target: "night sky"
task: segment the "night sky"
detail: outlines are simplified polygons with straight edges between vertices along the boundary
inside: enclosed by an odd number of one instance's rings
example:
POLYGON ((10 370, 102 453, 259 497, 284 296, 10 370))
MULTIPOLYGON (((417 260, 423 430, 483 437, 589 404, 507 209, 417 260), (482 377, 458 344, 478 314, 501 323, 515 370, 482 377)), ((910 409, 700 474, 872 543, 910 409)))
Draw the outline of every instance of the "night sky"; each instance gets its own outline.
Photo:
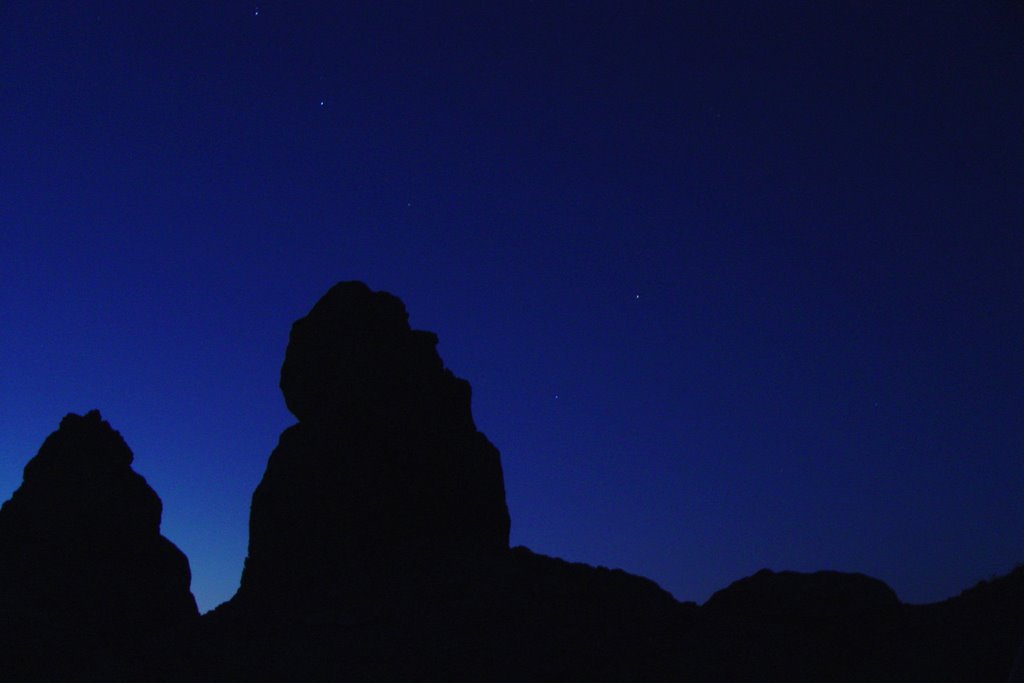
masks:
POLYGON ((885 580, 908 602, 937 601, 1024 561, 1024 4, 1009 1, 689 2, 66 2, 25 0, 0 4, 0 500, 18 487, 22 468, 65 413, 99 408, 135 452, 135 466, 164 500, 163 532, 191 558, 194 594, 205 611, 234 594, 245 556, 250 497, 280 432, 292 422, 276 385, 290 327, 335 281, 357 279, 405 300, 413 327, 436 331, 446 366, 472 383, 476 423, 502 453, 514 545, 649 576, 682 600, 698 600, 759 568, 860 571, 885 580))

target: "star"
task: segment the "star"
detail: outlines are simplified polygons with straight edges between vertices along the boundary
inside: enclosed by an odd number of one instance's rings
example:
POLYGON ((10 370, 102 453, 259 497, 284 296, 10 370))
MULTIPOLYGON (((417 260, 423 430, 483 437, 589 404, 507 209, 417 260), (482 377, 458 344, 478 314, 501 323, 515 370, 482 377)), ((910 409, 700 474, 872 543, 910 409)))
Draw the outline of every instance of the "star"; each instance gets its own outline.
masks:
POLYGON ((256 7, 254 11, 254 16, 259 16, 260 12, 259 7, 256 7))
POLYGON ((325 101, 323 100, 322 99, 319 103, 319 104, 322 108, 325 104, 325 101))

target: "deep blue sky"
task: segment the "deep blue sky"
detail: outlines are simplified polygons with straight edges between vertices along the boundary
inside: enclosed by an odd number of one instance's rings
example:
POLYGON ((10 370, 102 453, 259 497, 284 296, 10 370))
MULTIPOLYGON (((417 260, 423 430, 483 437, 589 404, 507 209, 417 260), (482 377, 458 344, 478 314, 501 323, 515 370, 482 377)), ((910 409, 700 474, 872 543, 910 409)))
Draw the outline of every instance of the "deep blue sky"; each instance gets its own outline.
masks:
POLYGON ((1010 1, 361 3, 317 2, 24 2, 0 4, 0 500, 19 485, 22 467, 66 412, 99 408, 136 453, 135 467, 164 499, 164 533, 189 555, 199 606, 208 610, 234 593, 245 553, 249 499, 280 431, 292 422, 276 386, 290 326, 337 280, 359 279, 404 298, 415 327, 437 331, 446 365, 473 384, 476 422, 502 452, 514 542, 544 553, 649 575, 680 599, 698 600, 758 568, 863 571, 887 581, 908 602, 938 600, 1024 561, 1024 9, 1010 1))

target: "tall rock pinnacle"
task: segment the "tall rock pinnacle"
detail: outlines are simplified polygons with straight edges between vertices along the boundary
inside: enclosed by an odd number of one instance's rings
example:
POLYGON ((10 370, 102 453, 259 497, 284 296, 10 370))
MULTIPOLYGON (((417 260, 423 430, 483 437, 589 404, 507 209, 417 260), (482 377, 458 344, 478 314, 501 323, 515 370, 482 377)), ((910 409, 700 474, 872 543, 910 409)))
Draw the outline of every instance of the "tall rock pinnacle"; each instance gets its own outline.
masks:
POLYGON ((286 404, 300 421, 283 433, 252 500, 249 551, 239 596, 258 601, 276 595, 342 595, 349 599, 366 589, 383 588, 381 573, 405 565, 421 566, 446 562, 443 558, 492 556, 508 549, 509 524, 499 453, 475 427, 470 412, 470 385, 446 370, 435 348, 438 338, 432 333, 410 329, 404 303, 388 293, 374 292, 358 281, 338 283, 293 327, 280 377, 286 404))
POLYGON ((190 589, 190 570, 186 556, 160 533, 161 501, 142 476, 131 470, 133 455, 119 433, 93 411, 83 416, 68 414, 24 468, 24 482, 0 510, 0 647, 9 650, 3 659, 8 671, 34 678, 73 672, 80 677, 129 675, 133 666, 150 666, 199 615, 190 589))

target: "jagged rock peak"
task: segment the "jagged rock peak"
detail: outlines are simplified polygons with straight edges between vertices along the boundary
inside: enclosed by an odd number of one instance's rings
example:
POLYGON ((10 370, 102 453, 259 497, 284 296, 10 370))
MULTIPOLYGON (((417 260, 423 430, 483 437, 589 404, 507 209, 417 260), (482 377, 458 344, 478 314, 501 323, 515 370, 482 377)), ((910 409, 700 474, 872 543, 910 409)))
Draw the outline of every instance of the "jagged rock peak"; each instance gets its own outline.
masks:
POLYGON ((161 501, 142 476, 132 470, 133 454, 119 432, 103 419, 97 409, 83 415, 68 414, 61 420, 60 427, 45 440, 38 453, 24 467, 24 482, 3 507, 4 515, 0 515, 0 531, 26 525, 34 528, 41 535, 85 534, 94 533, 108 538, 111 534, 158 537, 162 510, 161 501))
POLYGON ((72 413, 67 414, 61 421, 58 431, 53 433, 48 441, 48 447, 41 449, 38 455, 30 461, 26 469, 26 478, 32 472, 54 466, 62 468, 119 469, 130 466, 133 461, 133 455, 120 433, 112 428, 108 422, 103 420, 99 410, 93 409, 83 416, 72 413), (65 444, 74 444, 75 448, 65 448, 65 444))
POLYGON ((435 348, 438 340, 435 333, 410 329, 407 312, 401 300, 387 292, 374 292, 361 282, 349 281, 336 284, 315 305, 308 314, 293 325, 279 383, 289 410, 301 420, 370 420, 402 413, 404 422, 422 426, 440 421, 457 428, 472 428, 469 385, 446 370, 435 348))
POLYGON ((24 482, 0 508, 0 612, 5 616, 0 627, 0 660, 11 661, 3 652, 17 653, 16 678, 54 680, 70 676, 94 679, 126 678, 134 667, 163 666, 174 658, 175 643, 199 616, 190 588, 189 562, 181 551, 160 534, 161 500, 144 479, 130 467, 134 456, 121 435, 94 410, 84 416, 68 414, 24 468, 24 482))

